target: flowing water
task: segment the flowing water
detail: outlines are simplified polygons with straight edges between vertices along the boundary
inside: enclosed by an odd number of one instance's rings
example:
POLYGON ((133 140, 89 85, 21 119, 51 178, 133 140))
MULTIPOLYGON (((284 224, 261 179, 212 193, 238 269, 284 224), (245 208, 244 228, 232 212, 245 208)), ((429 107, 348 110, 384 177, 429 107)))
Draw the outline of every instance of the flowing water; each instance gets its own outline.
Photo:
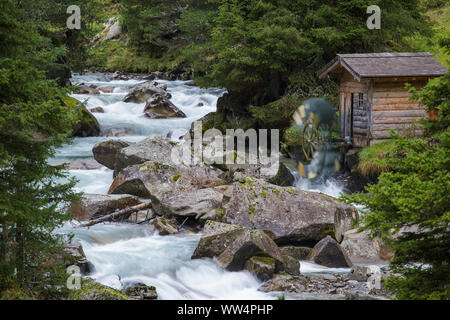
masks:
MULTIPOLYGON (((69 222, 59 232, 66 234, 73 233, 75 239, 81 243, 87 257, 95 267, 95 272, 90 276, 103 284, 119 289, 131 283, 142 283, 155 286, 160 299, 276 299, 278 293, 266 294, 256 290, 262 283, 247 272, 232 272, 221 270, 212 259, 190 260, 201 235, 187 234, 161 237, 150 225, 114 224, 99 224, 88 229, 74 228, 75 222, 69 222)), ((72 94, 74 98, 87 102, 87 108, 102 107, 105 113, 93 113, 101 125, 102 137, 75 138, 73 144, 62 147, 51 161, 58 162, 93 158, 92 149, 96 142, 112 139, 119 139, 131 142, 137 142, 153 135, 166 135, 172 131, 172 137, 175 141, 189 130, 191 123, 209 113, 216 111, 217 99, 226 92, 221 89, 203 89, 189 85, 183 81, 157 81, 167 85, 168 92, 172 94, 172 102, 186 114, 188 118, 178 119, 161 119, 155 120, 146 118, 143 112, 145 104, 125 103, 123 101, 130 88, 144 81, 136 80, 109 80, 107 76, 102 74, 73 75, 72 82, 76 84, 83 83, 89 85, 116 87, 112 93, 102 93, 98 95, 88 95, 72 94), (105 137, 110 129, 128 129, 131 135, 119 138, 105 137)), ((87 193, 106 194, 113 180, 112 170, 103 168, 94 170, 71 170, 70 174, 80 180, 75 189, 87 193)), ((300 181, 299 186, 307 190, 322 192, 335 196, 342 190, 338 185, 333 183, 311 186, 305 181, 300 181)), ((344 272, 349 271, 324 268, 311 263, 302 262, 301 273, 344 272)))

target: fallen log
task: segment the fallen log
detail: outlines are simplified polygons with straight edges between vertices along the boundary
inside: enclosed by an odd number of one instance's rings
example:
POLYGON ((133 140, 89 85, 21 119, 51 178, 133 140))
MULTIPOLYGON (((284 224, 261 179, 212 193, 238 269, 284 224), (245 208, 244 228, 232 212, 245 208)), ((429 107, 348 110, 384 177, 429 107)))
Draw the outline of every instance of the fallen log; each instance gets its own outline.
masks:
POLYGON ((143 203, 132 207, 126 208, 116 212, 101 217, 79 225, 78 227, 88 227, 104 222, 112 220, 113 221, 119 218, 133 213, 139 211, 149 208, 152 206, 152 202, 146 202, 148 203, 143 203))

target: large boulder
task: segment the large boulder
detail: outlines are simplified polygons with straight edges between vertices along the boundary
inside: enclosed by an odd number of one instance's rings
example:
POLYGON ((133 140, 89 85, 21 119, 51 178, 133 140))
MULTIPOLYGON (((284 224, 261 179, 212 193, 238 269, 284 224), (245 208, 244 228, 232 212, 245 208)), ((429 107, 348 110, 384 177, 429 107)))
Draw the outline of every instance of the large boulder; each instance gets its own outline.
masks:
POLYGON ((143 103, 152 98, 160 97, 170 99, 171 95, 167 92, 165 86, 150 82, 147 82, 140 84, 135 87, 131 89, 130 93, 125 97, 124 102, 131 103, 129 102, 136 103, 143 103))
POLYGON ((199 217, 212 214, 220 210, 223 200, 223 192, 220 185, 224 183, 220 176, 221 172, 208 167, 197 166, 193 167, 170 165, 154 161, 149 161, 142 164, 130 166, 120 172, 115 178, 109 190, 109 194, 120 194, 124 193, 131 194, 144 198, 151 199, 154 212, 158 214, 169 218, 174 216, 183 217, 199 217))
POLYGON ((148 161, 157 162, 167 164, 172 164, 171 155, 174 144, 170 139, 164 137, 160 137, 151 137, 122 149, 117 154, 115 164, 115 172, 116 174, 125 168, 132 165, 138 165, 148 161))
POLYGON ((126 142, 119 140, 108 140, 110 141, 105 141, 97 143, 93 148, 94 158, 100 163, 109 168, 114 170, 116 162, 116 157, 119 151, 131 145, 126 142))
POLYGON ((368 231, 363 231, 359 233, 357 229, 353 229, 346 232, 344 236, 344 239, 341 245, 344 250, 353 262, 358 263, 378 263, 382 261, 388 261, 392 259, 395 253, 379 238, 370 238, 368 231))
POLYGON ((358 216, 355 208, 340 202, 329 196, 317 193, 303 191, 296 188, 275 186, 262 180, 246 177, 240 174, 235 174, 235 183, 231 185, 227 191, 228 201, 224 206, 225 212, 223 222, 247 227, 272 231, 275 235, 275 241, 279 244, 287 245, 291 244, 312 246, 330 232, 335 233, 337 229, 345 231, 345 225, 335 225, 336 214, 340 217, 339 222, 344 218, 352 221, 358 216))
POLYGON ((254 256, 263 256, 273 258, 277 264, 283 264, 283 258, 279 249, 270 237, 262 230, 253 230, 246 228, 209 221, 207 222, 201 239, 191 259, 205 258, 204 257, 212 258, 216 257, 219 265, 223 268, 233 271, 243 270, 247 261, 254 256))
POLYGON ((338 242, 329 236, 321 240, 313 249, 309 257, 309 259, 313 261, 318 264, 328 267, 341 268, 345 268, 352 267, 352 263, 345 252, 341 247, 338 242))
POLYGON ((266 281, 272 278, 275 272, 276 263, 274 259, 269 257, 254 256, 247 261, 245 265, 245 269, 262 281, 266 281))
POLYGON ((150 98, 147 102, 144 110, 145 114, 148 118, 155 119, 178 118, 186 118, 186 114, 178 108, 167 98, 160 95, 155 96, 150 98))
POLYGON ((99 136, 101 131, 100 126, 96 118, 86 108, 81 102, 74 98, 70 97, 63 98, 63 103, 67 106, 71 108, 78 109, 79 117, 78 121, 73 125, 72 136, 77 137, 84 137, 99 136))
POLYGON ((279 168, 277 174, 273 177, 269 178, 268 182, 269 182, 276 185, 284 187, 294 186, 296 179, 296 178, 292 172, 285 163, 281 162, 280 163, 279 168))
POLYGON ((95 219, 122 209, 140 204, 139 198, 135 196, 129 195, 108 195, 88 194, 84 194, 78 202, 72 204, 71 209, 72 217, 77 220, 84 221, 95 219))
POLYGON ((75 93, 80 94, 96 95, 100 94, 100 92, 97 87, 93 85, 89 86, 84 84, 80 84, 75 90, 75 93))
POLYGON ((282 255, 282 263, 278 263, 276 269, 277 273, 284 273, 289 274, 295 276, 300 275, 300 264, 299 260, 287 255, 282 255))
POLYGON ((79 122, 75 123, 73 127, 72 136, 77 137, 95 137, 100 136, 101 131, 99 122, 97 120, 84 106, 81 106, 81 116, 79 122))

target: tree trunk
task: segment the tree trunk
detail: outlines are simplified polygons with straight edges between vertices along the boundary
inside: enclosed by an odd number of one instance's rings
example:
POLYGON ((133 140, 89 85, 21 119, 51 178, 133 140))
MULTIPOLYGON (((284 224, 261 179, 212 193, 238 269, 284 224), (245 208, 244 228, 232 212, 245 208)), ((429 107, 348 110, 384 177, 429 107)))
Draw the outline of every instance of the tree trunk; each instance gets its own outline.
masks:
POLYGON ((96 224, 111 220, 113 220, 113 221, 117 219, 135 212, 149 208, 152 206, 152 202, 148 202, 139 205, 123 209, 119 211, 109 214, 97 219, 94 219, 86 223, 79 225, 79 227, 87 227, 92 226, 96 224))
POLYGON ((15 257, 16 263, 15 262, 17 272, 16 273, 16 277, 21 287, 23 287, 24 283, 24 231, 24 227, 22 222, 18 222, 16 225, 15 235, 16 239, 16 253, 15 257))

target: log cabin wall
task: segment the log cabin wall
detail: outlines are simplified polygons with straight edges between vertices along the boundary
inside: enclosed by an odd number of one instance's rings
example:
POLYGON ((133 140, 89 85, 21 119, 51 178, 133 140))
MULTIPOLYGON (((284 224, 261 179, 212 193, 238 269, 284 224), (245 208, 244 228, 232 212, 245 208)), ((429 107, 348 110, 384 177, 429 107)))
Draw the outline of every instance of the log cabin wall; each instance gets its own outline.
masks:
POLYGON ((411 95, 405 87, 405 83, 409 83, 418 89, 424 88, 429 78, 377 78, 372 80, 373 91, 372 96, 372 124, 371 133, 372 139, 384 139, 389 138, 389 130, 394 130, 401 134, 407 134, 418 135, 423 133, 422 128, 416 122, 427 115, 426 107, 420 105, 416 102, 410 100, 411 95))

